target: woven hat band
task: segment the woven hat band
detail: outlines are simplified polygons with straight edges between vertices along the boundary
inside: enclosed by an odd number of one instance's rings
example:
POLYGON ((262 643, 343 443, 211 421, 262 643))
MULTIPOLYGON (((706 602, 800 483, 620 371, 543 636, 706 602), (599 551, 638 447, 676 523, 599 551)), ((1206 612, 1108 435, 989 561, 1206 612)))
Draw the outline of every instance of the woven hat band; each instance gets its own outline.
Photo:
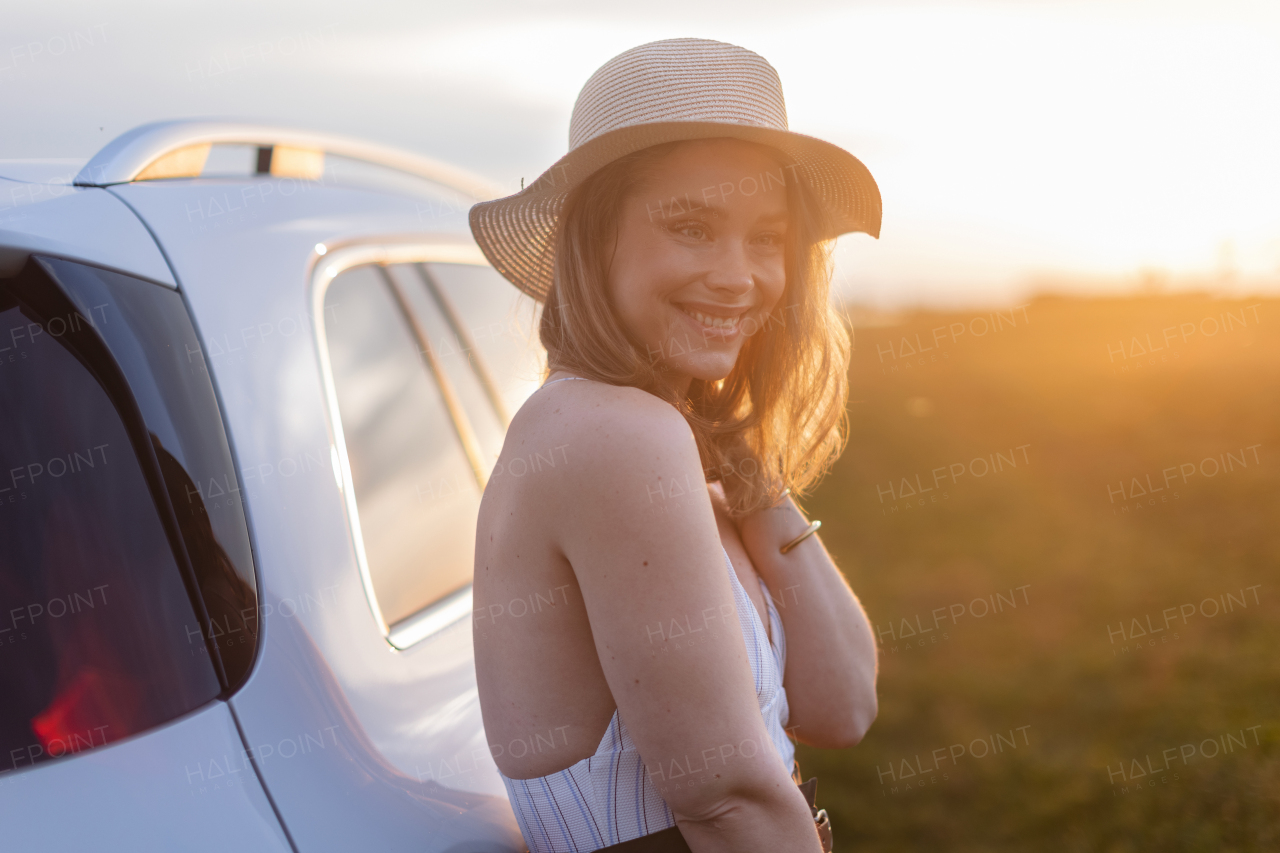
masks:
POLYGON ((776 70, 761 56, 744 48, 703 39, 683 38, 645 44, 618 55, 595 72, 579 93, 570 121, 569 145, 570 151, 603 134, 623 127, 660 122, 715 122, 787 130, 788 124, 781 82, 776 70))

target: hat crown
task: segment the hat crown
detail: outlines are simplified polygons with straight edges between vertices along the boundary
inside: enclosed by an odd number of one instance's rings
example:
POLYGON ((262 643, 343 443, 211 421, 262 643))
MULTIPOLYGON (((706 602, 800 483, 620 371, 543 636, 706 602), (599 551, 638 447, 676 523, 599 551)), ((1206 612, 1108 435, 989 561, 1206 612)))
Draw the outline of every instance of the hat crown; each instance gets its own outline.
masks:
POLYGON ((627 50, 605 63, 587 81, 576 100, 570 121, 569 142, 570 151, 597 137, 620 128, 657 122, 714 122, 788 130, 786 110, 779 74, 767 60, 750 50, 724 42, 694 38, 679 38, 652 42, 627 50))

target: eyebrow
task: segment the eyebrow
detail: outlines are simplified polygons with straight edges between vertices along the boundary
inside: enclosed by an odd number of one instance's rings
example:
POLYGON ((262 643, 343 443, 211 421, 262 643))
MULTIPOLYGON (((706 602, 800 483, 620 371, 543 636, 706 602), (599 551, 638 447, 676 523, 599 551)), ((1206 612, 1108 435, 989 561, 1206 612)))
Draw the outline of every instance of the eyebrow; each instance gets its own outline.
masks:
MULTIPOLYGON (((724 218, 726 214, 725 208, 714 205, 700 204, 687 211, 688 213, 701 212, 705 212, 709 215, 716 218, 724 218)), ((758 219, 763 222, 770 223, 786 221, 788 217, 787 211, 785 210, 774 210, 763 215, 758 219)))

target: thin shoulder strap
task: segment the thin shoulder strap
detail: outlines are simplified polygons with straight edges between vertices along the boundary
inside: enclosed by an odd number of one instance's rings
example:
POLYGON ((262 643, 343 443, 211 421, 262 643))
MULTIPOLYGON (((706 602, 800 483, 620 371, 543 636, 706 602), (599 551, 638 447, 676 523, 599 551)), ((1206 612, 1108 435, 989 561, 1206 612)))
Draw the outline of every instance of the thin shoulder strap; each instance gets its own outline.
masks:
POLYGON ((546 387, 551 384, 562 381, 573 380, 592 381, 583 377, 573 376, 569 376, 543 383, 538 390, 546 387))

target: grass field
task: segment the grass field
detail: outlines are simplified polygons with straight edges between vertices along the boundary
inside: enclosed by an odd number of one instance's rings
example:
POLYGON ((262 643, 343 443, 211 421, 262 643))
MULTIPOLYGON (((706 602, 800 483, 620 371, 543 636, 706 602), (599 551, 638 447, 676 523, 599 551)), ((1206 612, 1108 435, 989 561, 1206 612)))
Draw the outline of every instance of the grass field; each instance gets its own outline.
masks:
POLYGON ((1101 299, 1042 297, 1012 311, 933 313, 880 317, 852 312, 857 336, 851 374, 849 447, 806 506, 880 634, 879 717, 861 745, 844 751, 798 750, 804 774, 820 776, 819 801, 833 815, 838 851, 1280 851, 1280 322, 1280 301, 1182 295, 1101 299))

